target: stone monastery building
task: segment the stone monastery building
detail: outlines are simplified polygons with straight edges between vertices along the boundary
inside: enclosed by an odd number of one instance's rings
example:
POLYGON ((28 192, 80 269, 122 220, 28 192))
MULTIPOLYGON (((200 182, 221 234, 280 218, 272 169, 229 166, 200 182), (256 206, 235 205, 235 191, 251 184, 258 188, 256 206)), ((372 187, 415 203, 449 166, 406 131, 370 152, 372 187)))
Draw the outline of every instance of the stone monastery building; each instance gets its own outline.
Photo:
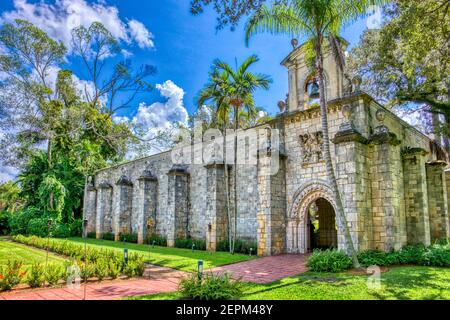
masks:
MULTIPOLYGON (((281 63, 288 69, 289 92, 286 104, 280 103, 280 113, 272 120, 257 127, 258 132, 279 132, 279 147, 270 147, 263 152, 257 150, 257 161, 252 164, 226 165, 217 161, 210 163, 174 163, 171 151, 152 156, 102 170, 88 180, 85 197, 85 217, 88 221, 88 232, 93 233, 99 238, 105 233, 114 233, 117 241, 120 234, 137 234, 141 244, 148 236, 155 235, 167 238, 168 246, 174 246, 177 239, 193 238, 205 240, 208 250, 216 251, 216 246, 228 237, 224 174, 227 167, 229 175, 230 204, 233 212, 234 188, 237 187, 237 239, 257 243, 258 255, 273 255, 283 253, 304 253, 316 248, 333 247, 346 250, 343 227, 335 213, 335 201, 327 180, 322 152, 322 137, 317 83, 304 61, 303 46, 292 51, 281 63), (239 178, 234 182, 234 170, 239 178), (275 162, 277 171, 271 170, 275 162)), ((332 157, 350 231, 357 250, 375 249, 387 251, 418 243, 429 244, 437 239, 449 237, 450 172, 446 172, 446 156, 437 144, 360 90, 358 80, 348 81, 331 55, 326 55, 324 63, 332 157)), ((258 145, 259 135, 247 136, 247 130, 239 132, 239 141, 247 146, 258 145)))

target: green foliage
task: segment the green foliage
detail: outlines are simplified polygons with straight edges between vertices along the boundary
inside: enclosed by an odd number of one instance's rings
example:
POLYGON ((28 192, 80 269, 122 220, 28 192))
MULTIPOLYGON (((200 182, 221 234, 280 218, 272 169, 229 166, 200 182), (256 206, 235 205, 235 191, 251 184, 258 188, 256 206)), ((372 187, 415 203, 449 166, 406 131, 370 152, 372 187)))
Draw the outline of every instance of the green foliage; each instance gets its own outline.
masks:
POLYGON ((136 255, 134 258, 129 260, 123 271, 126 276, 130 278, 137 277, 142 277, 145 271, 145 265, 142 257, 136 255))
POLYGON ((28 272, 26 281, 31 288, 39 288, 43 286, 44 284, 44 279, 45 273, 44 266, 40 263, 35 263, 37 264, 33 264, 28 272))
POLYGON ((450 27, 450 5, 447 1, 425 0, 410 0, 408 1, 397 1, 385 10, 385 22, 380 29, 367 30, 363 35, 359 44, 351 50, 348 61, 348 69, 350 73, 357 74, 363 78, 363 89, 379 99, 388 101, 390 105, 401 105, 410 110, 411 103, 424 104, 432 107, 431 111, 450 115, 450 104, 448 91, 450 68, 450 48, 448 44, 448 31, 450 27))
POLYGON ((181 280, 180 284, 179 291, 183 298, 197 300, 205 300, 209 301, 214 300, 234 300, 239 299, 242 295, 242 286, 240 282, 232 280, 228 274, 222 275, 208 274, 204 274, 201 280, 197 274, 192 274, 191 276, 185 279, 181 280))
MULTIPOLYGON (((88 247, 85 253, 84 244, 75 244, 67 240, 51 239, 50 240, 34 236, 28 237, 21 235, 13 236, 14 241, 46 250, 48 242, 48 250, 71 258, 79 268, 82 280, 87 279, 96 278, 100 281, 107 277, 114 279, 120 276, 123 262, 123 254, 113 250, 92 248, 88 247)), ((130 277, 139 277, 143 275, 145 270, 145 265, 142 256, 138 254, 133 253, 129 255, 128 263, 123 273, 130 277)), ((48 282, 52 281, 56 283, 66 275, 63 269, 58 269, 56 265, 51 265, 47 271, 47 277, 52 277, 48 282)))
POLYGON ((187 239, 176 239, 175 243, 175 247, 180 248, 192 249, 194 245, 194 249, 196 250, 202 250, 202 251, 206 250, 206 242, 205 240, 187 239))
POLYGON ((3 291, 10 290, 21 282, 22 278, 26 275, 26 272, 21 271, 22 266, 22 262, 17 260, 9 260, 6 264, 6 266, 0 266, 0 291, 3 290, 3 291))
POLYGON ((161 236, 153 235, 151 236, 147 236, 145 240, 145 242, 146 244, 159 246, 166 247, 167 245, 167 238, 161 236))
MULTIPOLYGON (((250 253, 256 255, 257 251, 257 243, 255 242, 241 241, 243 240, 236 240, 235 245, 235 253, 250 254, 250 253)), ((217 251, 225 252, 229 252, 229 240, 225 240, 220 242, 217 244, 217 251)))
POLYGON ((50 176, 45 176, 42 182, 39 187, 38 191, 38 195, 40 199, 41 203, 41 207, 44 208, 44 212, 55 216, 55 220, 59 223, 62 219, 62 213, 64 206, 66 195, 66 191, 64 185, 52 175, 48 175, 50 176))
POLYGON ((88 238, 92 239, 96 239, 96 232, 89 232, 87 235, 88 238))
POLYGON ((119 239, 120 237, 120 241, 131 243, 137 243, 138 241, 138 236, 137 234, 121 233, 119 239))
POLYGON ((307 266, 311 271, 318 272, 331 272, 335 273, 343 271, 351 268, 353 264, 351 258, 344 253, 340 251, 328 249, 324 251, 319 250, 315 250, 307 260, 307 266))
POLYGON ((59 264, 49 264, 46 269, 45 274, 45 279, 47 283, 51 286, 55 286, 58 285, 59 281, 65 278, 66 273, 64 268, 59 264))
POLYGON ((101 235, 101 239, 109 241, 114 241, 115 239, 115 235, 113 233, 107 232, 108 233, 104 233, 101 235))
POLYGON ((396 252, 366 251, 359 253, 358 258, 362 266, 366 267, 374 265, 381 266, 397 265, 410 264, 427 266, 448 267, 450 266, 450 248, 448 244, 439 245, 439 243, 428 247, 421 245, 407 246, 396 252))

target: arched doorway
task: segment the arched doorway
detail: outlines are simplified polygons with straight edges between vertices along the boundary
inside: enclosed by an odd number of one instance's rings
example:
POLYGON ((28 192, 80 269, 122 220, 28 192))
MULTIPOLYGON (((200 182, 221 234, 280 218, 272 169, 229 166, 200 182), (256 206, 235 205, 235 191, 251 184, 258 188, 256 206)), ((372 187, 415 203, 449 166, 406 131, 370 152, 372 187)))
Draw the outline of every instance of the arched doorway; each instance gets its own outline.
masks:
POLYGON ((330 202, 323 198, 319 198, 309 206, 307 214, 308 214, 307 224, 308 236, 308 251, 312 251, 315 249, 322 249, 337 248, 337 229, 334 209, 330 202))
POLYGON ((339 221, 335 213, 336 209, 335 201, 331 189, 325 181, 321 180, 312 180, 301 187, 294 195, 292 204, 289 209, 286 230, 286 242, 287 252, 292 253, 305 253, 310 252, 316 248, 337 248, 341 249, 339 241, 341 233, 339 221))

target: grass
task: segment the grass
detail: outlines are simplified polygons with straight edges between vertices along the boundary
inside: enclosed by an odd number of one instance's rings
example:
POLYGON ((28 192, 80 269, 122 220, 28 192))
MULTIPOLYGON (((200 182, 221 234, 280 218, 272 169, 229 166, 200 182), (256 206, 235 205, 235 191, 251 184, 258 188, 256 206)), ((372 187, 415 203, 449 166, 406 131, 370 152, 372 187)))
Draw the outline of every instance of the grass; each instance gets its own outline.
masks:
MULTIPOLYGON (((0 237, 0 266, 5 265, 7 261, 12 259, 19 260, 23 262, 24 267, 28 267, 35 263, 45 263, 46 259, 46 252, 42 250, 36 249, 23 245, 13 242, 4 237, 0 237)), ((49 253, 48 260, 49 263, 59 262, 63 263, 66 259, 64 259, 53 254, 49 253)))
MULTIPOLYGON (((381 275, 381 286, 379 290, 369 288, 367 284, 368 277, 352 275, 348 273, 334 274, 315 273, 309 272, 296 277, 286 278, 270 284, 263 285, 248 283, 244 283, 244 293, 243 300, 446 300, 450 299, 450 268, 418 267, 397 267, 381 275)), ((149 296, 129 298, 135 300, 175 300, 183 298, 177 293, 167 293, 149 296)))
MULTIPOLYGON (((88 246, 92 246, 113 249, 122 251, 126 248, 131 252, 136 252, 142 254, 145 260, 153 264, 165 267, 191 272, 197 270, 197 266, 198 260, 203 260, 205 269, 207 269, 249 260, 256 258, 246 255, 238 254, 232 255, 225 252, 217 252, 211 253, 203 251, 194 251, 187 249, 160 247, 155 246, 154 248, 148 245, 118 242, 92 239, 87 239, 88 246)), ((80 243, 84 243, 85 240, 81 238, 70 238, 69 241, 80 243)))

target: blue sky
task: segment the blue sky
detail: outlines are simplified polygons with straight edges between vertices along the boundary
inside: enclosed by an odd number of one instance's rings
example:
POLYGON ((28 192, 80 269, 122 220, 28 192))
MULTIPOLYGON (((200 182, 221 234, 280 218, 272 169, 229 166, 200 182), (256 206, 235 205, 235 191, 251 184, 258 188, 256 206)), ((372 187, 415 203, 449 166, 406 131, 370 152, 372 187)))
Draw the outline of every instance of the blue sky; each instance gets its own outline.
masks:
MULTIPOLYGON (((148 79, 155 86, 155 90, 137 98, 129 109, 120 111, 115 119, 119 121, 134 121, 149 129, 147 138, 159 130, 170 127, 174 121, 186 122, 187 116, 197 110, 194 101, 196 95, 206 82, 213 61, 218 58, 234 65, 236 58, 239 63, 254 53, 261 59, 251 71, 270 75, 274 81, 269 91, 257 91, 255 98, 257 105, 272 114, 277 113, 277 102, 287 95, 287 70, 279 64, 291 51, 291 37, 265 34, 255 36, 248 47, 244 43, 243 20, 235 31, 227 29, 216 32, 216 13, 209 7, 204 14, 197 16, 190 15, 188 0, 0 0, 0 25, 18 18, 30 21, 54 38, 65 42, 69 46, 70 31, 74 26, 83 25, 87 27, 94 21, 100 21, 119 39, 130 54, 135 66, 150 64, 157 67, 159 73, 148 79)), ((353 46, 357 43, 361 34, 366 27, 366 20, 361 20, 343 30, 342 34, 353 46)), ((67 55, 67 68, 73 70, 80 85, 84 87, 87 79, 78 61, 67 55)), ((16 169, 4 166, 0 171, 0 181, 9 179, 17 173, 16 169)))
MULTIPOLYGON (((127 50, 133 53, 133 60, 135 65, 146 64, 154 64, 158 69, 158 74, 148 79, 153 83, 162 83, 170 79, 185 92, 184 105, 190 114, 195 110, 194 100, 195 96, 207 80, 209 70, 214 59, 219 58, 233 65, 236 57, 239 63, 252 54, 257 54, 262 60, 254 67, 253 71, 270 75, 274 81, 269 91, 259 91, 256 95, 257 104, 273 114, 277 111, 277 102, 285 97, 287 90, 287 76, 285 68, 280 65, 281 60, 291 51, 290 37, 264 34, 255 36, 247 48, 244 42, 243 23, 233 32, 227 29, 216 32, 216 14, 210 9, 200 16, 192 16, 189 12, 189 0, 104 0, 105 6, 113 6, 118 9, 120 18, 124 21, 134 19, 143 23, 153 36, 154 48, 148 49, 141 49, 137 46, 130 46, 127 50)), ((342 35, 352 44, 357 43, 360 35, 366 26, 364 21, 360 21, 345 29, 342 35)), ((119 115, 134 116, 137 111, 137 107, 140 102, 150 104, 158 100, 163 101, 156 89, 152 94, 141 95, 136 102, 136 108, 124 111, 119 115)), ((16 10, 14 0, 1 0, 0 9, 2 13, 16 10)), ((74 64, 70 66, 83 79, 83 75, 78 66, 74 64)), ((31 4, 37 4, 41 1, 29 0, 17 0, 31 4)), ((54 4, 55 0, 43 1, 50 5, 54 4)), ((98 1, 86 1, 91 6, 98 1)))

